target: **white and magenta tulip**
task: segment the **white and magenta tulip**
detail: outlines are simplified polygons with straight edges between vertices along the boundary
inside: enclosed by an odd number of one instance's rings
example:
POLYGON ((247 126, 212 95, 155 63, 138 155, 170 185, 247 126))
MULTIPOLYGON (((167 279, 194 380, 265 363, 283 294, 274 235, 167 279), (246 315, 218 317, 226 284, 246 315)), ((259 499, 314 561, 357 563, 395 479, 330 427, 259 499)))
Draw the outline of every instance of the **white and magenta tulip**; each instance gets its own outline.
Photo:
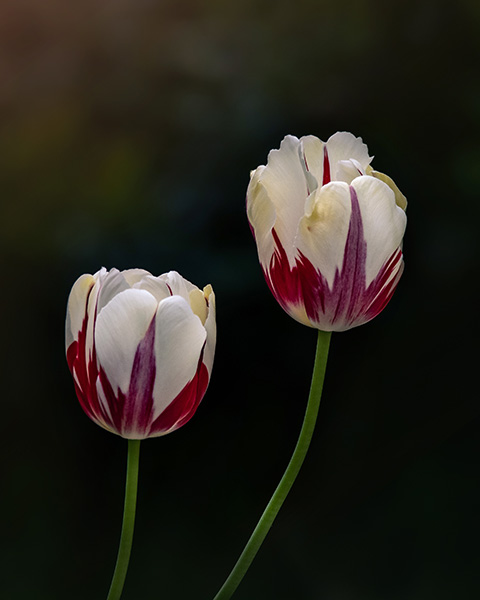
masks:
POLYGON ((93 275, 85 274, 76 281, 69 295, 66 324, 66 345, 67 361, 73 377, 77 395, 84 412, 98 425, 125 438, 140 439, 164 435, 184 425, 194 414, 207 389, 213 365, 216 338, 215 297, 210 285, 201 290, 173 271, 155 278, 145 270, 135 269, 123 271, 102 269, 93 275))
POLYGON ((313 136, 302 137, 286 136, 279 149, 270 151, 267 166, 260 166, 252 172, 247 192, 247 214, 257 245, 260 262, 268 285, 274 296, 287 313, 301 323, 325 331, 344 331, 367 322, 381 312, 391 298, 403 271, 402 241, 406 225, 406 199, 389 177, 372 169, 367 147, 362 140, 346 132, 338 132, 325 143, 313 136))

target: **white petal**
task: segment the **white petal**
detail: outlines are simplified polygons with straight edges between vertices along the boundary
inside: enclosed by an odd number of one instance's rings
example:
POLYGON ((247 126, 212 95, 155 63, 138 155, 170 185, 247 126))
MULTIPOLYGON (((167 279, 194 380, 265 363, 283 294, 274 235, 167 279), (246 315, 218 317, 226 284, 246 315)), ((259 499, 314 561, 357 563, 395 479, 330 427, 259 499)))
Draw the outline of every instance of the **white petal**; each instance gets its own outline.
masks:
POLYGON ((300 223, 296 246, 322 274, 326 279, 331 289, 333 285, 336 271, 342 268, 346 241, 350 222, 351 210, 351 200, 349 186, 342 182, 332 182, 316 190, 312 196, 308 211, 300 223))
POLYGON ((65 334, 66 348, 67 350, 74 340, 76 341, 87 313, 87 301, 88 295, 96 280, 95 277, 89 274, 84 274, 75 282, 70 293, 67 304, 67 310, 65 334))
POLYGON ((208 314, 204 326, 206 330, 207 337, 204 352, 203 361, 208 370, 209 374, 211 374, 213 365, 216 342, 216 316, 215 295, 211 286, 209 285, 204 288, 204 294, 208 301, 208 314))
POLYGON ((309 172, 314 176, 317 183, 316 187, 310 187, 309 191, 312 192, 317 187, 323 184, 324 149, 324 143, 318 138, 312 135, 305 136, 300 139, 302 145, 306 166, 309 172))
POLYGON ((349 184, 358 176, 365 175, 365 171, 361 165, 357 160, 353 159, 347 160, 342 160, 337 163, 336 174, 336 180, 345 182, 349 184))
POLYGON ((121 272, 124 278, 130 287, 132 287, 141 280, 145 277, 151 276, 151 273, 143 269, 131 269, 125 270, 121 272))
POLYGON ((124 274, 114 267, 102 277, 100 283, 100 287, 97 304, 97 314, 118 294, 130 288, 130 286, 125 279, 124 274))
POLYGON ((342 171, 337 169, 339 161, 353 159, 359 162, 364 171, 367 167, 372 159, 368 154, 368 147, 363 143, 362 138, 358 138, 348 132, 337 132, 329 138, 326 143, 332 180, 343 180, 341 177, 342 171))
POLYGON ((133 289, 142 289, 147 291, 153 295, 156 299, 158 303, 159 302, 164 299, 171 296, 171 291, 165 282, 161 277, 156 277, 149 274, 133 285, 133 289))
POLYGON ((85 352, 87 365, 90 360, 93 352, 95 319, 97 310, 97 301, 103 282, 108 275, 107 270, 103 267, 94 275, 95 283, 90 293, 88 301, 87 311, 88 315, 86 337, 85 352))
POLYGON ((264 267, 268 267, 274 251, 274 241, 271 233, 276 219, 276 213, 275 208, 265 188, 259 181, 262 171, 267 167, 261 166, 253 172, 247 191, 247 216, 250 224, 253 229, 258 251, 260 262, 264 267))
POLYGON ((407 207, 407 200, 403 193, 399 189, 393 180, 387 175, 383 173, 374 170, 369 167, 365 173, 379 179, 385 183, 393 190, 395 194, 396 204, 405 211, 407 207))
POLYGON ((406 226, 406 216, 404 210, 397 206, 393 190, 384 182, 376 178, 368 176, 362 176, 354 180, 351 185, 356 191, 361 213, 365 239, 367 244, 366 275, 366 286, 375 278, 384 263, 401 244, 406 226))
POLYGON ((160 279, 164 281, 168 286, 171 291, 171 295, 178 295, 187 300, 188 300, 190 291, 196 288, 195 286, 181 276, 177 271, 171 271, 160 276, 160 279))
POLYGON ((114 297, 98 315, 95 330, 95 345, 99 362, 104 369, 113 389, 120 388, 125 394, 128 390, 135 355, 138 345, 143 338, 155 314, 158 304, 155 298, 146 290, 127 289, 114 297))
POLYGON ((197 369, 200 356, 207 334, 198 317, 194 315, 188 301, 177 295, 162 301, 157 308, 155 338, 156 374, 154 389, 154 417, 159 416, 163 411, 195 375, 197 369))
POLYGON ((275 230, 292 264, 294 257, 293 242, 297 232, 299 222, 304 213, 305 200, 309 194, 303 166, 300 159, 300 141, 296 137, 287 135, 282 142, 279 150, 273 150, 269 153, 267 167, 260 172, 257 180, 265 189, 276 211, 275 230))

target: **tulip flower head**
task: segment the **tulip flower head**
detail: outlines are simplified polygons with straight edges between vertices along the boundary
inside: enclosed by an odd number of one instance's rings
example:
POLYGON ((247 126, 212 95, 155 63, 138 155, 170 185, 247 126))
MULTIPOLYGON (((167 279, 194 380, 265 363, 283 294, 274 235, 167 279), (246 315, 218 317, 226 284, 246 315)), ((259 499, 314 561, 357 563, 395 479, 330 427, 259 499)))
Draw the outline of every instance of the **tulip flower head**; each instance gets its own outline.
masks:
POLYGON ((260 166, 252 172, 247 192, 247 214, 257 245, 259 258, 267 283, 276 299, 287 313, 301 323, 325 331, 344 331, 367 322, 381 312, 391 298, 403 271, 402 241, 406 225, 406 199, 389 177, 372 169, 367 146, 358 138, 347 132, 338 132, 325 143, 313 136, 302 137, 286 136, 279 149, 270 151, 267 166, 260 166))
POLYGON ((145 270, 135 269, 123 271, 102 269, 93 275, 85 274, 76 281, 69 295, 66 324, 66 349, 68 365, 73 376, 77 396, 84 411, 98 425, 125 438, 141 439, 163 435, 181 427, 192 417, 204 395, 210 378, 214 356, 216 333, 214 292, 209 284, 202 291, 173 271, 155 278, 145 270))

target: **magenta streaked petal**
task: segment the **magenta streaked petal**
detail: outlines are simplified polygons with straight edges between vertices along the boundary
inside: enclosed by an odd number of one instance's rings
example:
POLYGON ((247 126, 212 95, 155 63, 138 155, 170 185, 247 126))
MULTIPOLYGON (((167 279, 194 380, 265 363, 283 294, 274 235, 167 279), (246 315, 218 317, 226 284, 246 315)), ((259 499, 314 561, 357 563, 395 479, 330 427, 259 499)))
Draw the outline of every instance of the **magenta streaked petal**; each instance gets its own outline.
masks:
POLYGON ((95 385, 90 385, 97 380, 98 372, 95 353, 92 360, 86 360, 86 343, 87 319, 85 318, 81 331, 80 330, 78 341, 71 344, 67 351, 67 360, 69 367, 74 379, 75 388, 80 405, 89 418, 103 426, 104 418, 104 412, 99 403, 95 385))
POLYGON ((153 388, 156 374, 154 348, 155 330, 155 323, 153 319, 145 336, 138 346, 134 359, 128 392, 124 394, 119 388, 114 389, 105 372, 101 367, 99 374, 99 384, 101 388, 101 406, 103 410, 103 421, 108 429, 127 439, 142 439, 148 437, 153 417, 153 388))
POLYGON ((362 219, 357 196, 354 188, 350 186, 351 206, 352 210, 341 270, 337 269, 332 288, 320 271, 299 251, 294 267, 290 266, 285 252, 273 229, 272 233, 275 240, 275 251, 269 270, 265 272, 266 281, 277 300, 291 316, 303 323, 327 331, 342 331, 362 324, 372 319, 383 309, 390 299, 399 280, 403 267, 401 250, 397 249, 385 263, 375 279, 366 287, 366 268, 367 246, 363 231, 362 219), (308 320, 303 319, 303 310, 308 320))
POLYGON ((158 436, 175 430, 187 423, 194 415, 206 391, 209 381, 209 377, 208 370, 200 358, 200 363, 194 378, 188 383, 178 395, 157 418, 152 424, 150 432, 150 436, 158 436))

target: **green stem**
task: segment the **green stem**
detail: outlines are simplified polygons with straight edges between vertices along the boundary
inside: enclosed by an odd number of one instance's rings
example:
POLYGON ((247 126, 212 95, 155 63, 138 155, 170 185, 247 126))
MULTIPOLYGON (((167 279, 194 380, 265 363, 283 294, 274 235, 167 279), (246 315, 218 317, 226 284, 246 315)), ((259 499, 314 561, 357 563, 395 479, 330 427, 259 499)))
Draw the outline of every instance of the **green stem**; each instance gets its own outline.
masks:
POLYGON ((125 495, 123 521, 120 542, 116 564, 107 600, 119 600, 121 596, 127 572, 130 556, 133 538, 136 506, 139 463, 140 440, 132 440, 128 439, 128 446, 127 471, 126 478, 125 495))
POLYGON ((331 332, 318 331, 318 336, 315 360, 309 397, 302 428, 293 454, 285 472, 257 525, 232 571, 222 587, 213 600, 227 600, 231 598, 251 564, 273 523, 300 470, 308 450, 313 433, 320 403, 327 361, 331 332))

